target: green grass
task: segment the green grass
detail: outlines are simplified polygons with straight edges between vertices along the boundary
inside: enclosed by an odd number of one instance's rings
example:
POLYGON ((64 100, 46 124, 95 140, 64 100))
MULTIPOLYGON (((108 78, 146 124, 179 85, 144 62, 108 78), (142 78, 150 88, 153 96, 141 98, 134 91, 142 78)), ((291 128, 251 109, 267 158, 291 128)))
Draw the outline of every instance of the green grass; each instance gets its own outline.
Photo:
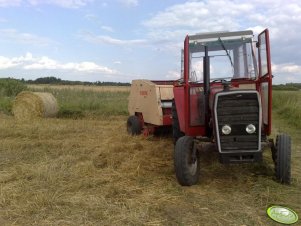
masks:
POLYGON ((13 100, 18 93, 22 91, 27 89, 27 87, 21 82, 17 80, 8 78, 0 78, 0 112, 2 112, 6 114, 10 114, 11 113, 12 103, 13 100))
POLYGON ((273 91, 273 111, 277 114, 283 119, 290 125, 300 129, 301 127, 301 91, 273 91))
POLYGON ((55 90, 54 94, 58 101, 60 108, 60 112, 61 114, 67 111, 81 112, 87 115, 98 115, 105 116, 114 115, 112 116, 121 115, 127 115, 128 111, 127 110, 127 100, 129 93, 127 92, 104 92, 82 91, 60 90, 55 90))
POLYGON ((2 112, 9 115, 10 113, 11 115, 12 102, 14 98, 15 97, 0 96, 0 112, 2 112))
POLYGON ((24 84, 20 81, 15 79, 5 78, 0 78, 0 96, 6 96, 13 97, 17 95, 20 92, 27 89, 26 85, 24 84))

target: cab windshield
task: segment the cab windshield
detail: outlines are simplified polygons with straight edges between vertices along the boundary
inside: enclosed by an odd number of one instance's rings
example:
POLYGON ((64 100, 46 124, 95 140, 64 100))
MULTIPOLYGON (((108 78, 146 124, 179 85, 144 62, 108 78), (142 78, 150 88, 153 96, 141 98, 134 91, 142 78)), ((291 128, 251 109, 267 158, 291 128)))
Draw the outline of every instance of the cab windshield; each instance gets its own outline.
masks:
POLYGON ((209 47, 208 48, 208 53, 210 60, 210 80, 225 79, 255 79, 257 76, 257 68, 252 40, 252 38, 232 37, 219 37, 209 40, 190 40, 189 45, 189 80, 192 82, 203 82, 203 58, 205 55, 205 46, 209 47))

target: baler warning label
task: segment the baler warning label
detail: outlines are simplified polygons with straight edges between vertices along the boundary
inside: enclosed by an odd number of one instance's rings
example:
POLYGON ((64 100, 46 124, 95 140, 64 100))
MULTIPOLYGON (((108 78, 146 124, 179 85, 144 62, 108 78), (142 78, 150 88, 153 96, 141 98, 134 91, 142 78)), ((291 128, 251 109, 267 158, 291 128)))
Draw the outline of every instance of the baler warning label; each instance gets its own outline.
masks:
POLYGON ((146 91, 140 91, 140 95, 143 96, 147 96, 148 94, 148 92, 146 91))

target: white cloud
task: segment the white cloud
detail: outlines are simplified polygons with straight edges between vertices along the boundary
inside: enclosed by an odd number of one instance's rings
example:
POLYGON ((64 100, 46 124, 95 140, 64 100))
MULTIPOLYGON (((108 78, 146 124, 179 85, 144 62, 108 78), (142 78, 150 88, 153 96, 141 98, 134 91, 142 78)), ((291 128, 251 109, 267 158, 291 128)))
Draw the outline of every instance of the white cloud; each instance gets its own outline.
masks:
POLYGON ((153 29, 160 28, 168 28, 166 29, 175 28, 176 31, 182 28, 195 30, 199 32, 202 31, 212 31, 228 29, 230 28, 233 29, 237 28, 239 25, 235 18, 245 14, 251 11, 253 7, 250 3, 237 4, 232 1, 227 0, 225 1, 217 1, 187 2, 183 4, 179 4, 169 7, 163 11, 158 13, 149 20, 142 23, 148 27, 153 29))
POLYGON ((167 79, 176 80, 174 79, 179 79, 180 77, 180 72, 179 71, 171 70, 169 71, 168 71, 166 76, 164 77, 167 79))
POLYGON ((17 67, 23 64, 28 62, 32 62, 34 59, 31 53, 26 53, 25 56, 24 56, 9 58, 2 56, 0 56, 0 69, 5 69, 17 67))
POLYGON ((113 28, 109 26, 103 26, 105 25, 101 26, 101 28, 102 30, 110 32, 114 32, 114 29, 113 28))
POLYGON ((0 69, 5 69, 12 68, 18 66, 18 63, 8 58, 1 56, 0 57, 0 69))
POLYGON ((297 74, 301 74, 301 66, 299 65, 297 65, 293 63, 285 63, 281 64, 274 64, 272 65, 272 69, 273 73, 288 73, 297 74))
POLYGON ((4 7, 19 6, 21 4, 22 0, 0 0, 0 7, 4 7))
POLYGON ((0 7, 15 7, 27 4, 34 6, 45 4, 50 5, 55 5, 59 7, 68 8, 77 8, 85 6, 90 3, 95 1, 93 0, 0 0, 0 7))
POLYGON ((61 65, 59 66, 63 69, 75 70, 81 72, 87 72, 92 73, 97 72, 107 74, 113 75, 111 74, 117 74, 117 71, 104 66, 99 65, 93 62, 82 62, 80 63, 70 63, 61 65))
POLYGON ((142 23, 145 27, 149 29, 149 36, 154 39, 168 39, 173 40, 176 38, 182 40, 185 34, 191 34, 199 32, 233 30, 244 30, 250 28, 254 28, 255 33, 259 33, 261 28, 270 28, 271 34, 271 38, 279 40, 282 35, 288 35, 288 39, 295 37, 300 37, 301 31, 299 28, 301 24, 301 5, 297 0, 285 1, 281 0, 267 1, 256 0, 252 1, 242 0, 224 0, 208 1, 189 1, 185 3, 171 6, 162 11, 157 13, 147 20, 142 23))
MULTIPOLYGON (((223 31, 228 30, 237 30, 241 29, 240 20, 254 8, 254 6, 248 2, 241 4, 237 4, 236 2, 228 0, 222 1, 189 1, 185 3, 171 6, 162 11, 155 14, 148 20, 143 21, 142 24, 147 30, 148 36, 152 43, 159 44, 161 49, 171 50, 175 53, 175 49, 182 45, 185 35, 189 34, 193 34, 201 32, 223 31)), ((177 52, 179 52, 178 48, 177 52)))
POLYGON ((47 46, 57 44, 56 42, 46 37, 44 37, 29 33, 19 32, 18 30, 14 29, 0 29, 0 40, 17 43, 27 44, 39 46, 47 46))
POLYGON ((134 7, 138 6, 139 3, 138 0, 119 0, 120 2, 128 7, 134 7))
POLYGON ((293 63, 286 63, 276 64, 272 63, 272 72, 274 76, 273 83, 278 84, 292 83, 296 82, 300 83, 301 81, 301 65, 300 65, 293 63))
POLYGON ((58 69, 60 66, 56 61, 49 58, 45 56, 44 56, 39 59, 34 59, 34 61, 30 64, 26 65, 25 64, 23 68, 27 70, 30 69, 36 70, 47 69, 58 69))
POLYGON ((80 35, 80 37, 87 41, 100 44, 107 44, 111 45, 124 46, 140 44, 146 44, 147 42, 147 40, 143 39, 132 39, 128 40, 118 39, 111 37, 112 36, 98 35, 98 36, 91 33, 85 32, 80 35))
POLYGON ((119 74, 116 70, 97 64, 93 62, 86 61, 77 63, 71 62, 65 63, 61 63, 57 61, 46 56, 40 57, 33 57, 31 53, 26 53, 26 55, 24 56, 9 58, 0 56, 0 69, 19 68, 27 70, 51 70, 70 71, 90 73, 98 73, 110 75, 119 74))
POLYGON ((101 21, 99 19, 97 15, 93 14, 86 14, 85 17, 86 19, 95 23, 104 31, 110 32, 114 32, 114 29, 112 27, 105 25, 103 25, 101 21))
POLYGON ((54 5, 65 8, 77 8, 85 6, 90 3, 94 1, 95 0, 27 0, 28 2, 29 3, 34 6, 43 4, 54 5))

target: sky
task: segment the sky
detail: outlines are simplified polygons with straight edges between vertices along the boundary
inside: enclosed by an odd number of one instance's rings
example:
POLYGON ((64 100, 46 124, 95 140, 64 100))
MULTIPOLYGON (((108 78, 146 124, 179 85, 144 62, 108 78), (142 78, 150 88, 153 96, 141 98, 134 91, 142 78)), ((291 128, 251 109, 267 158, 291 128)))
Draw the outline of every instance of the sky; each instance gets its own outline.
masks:
POLYGON ((80 0, 0 0, 0 78, 8 77, 30 79, 35 79, 40 77, 53 76, 66 80, 128 82, 134 79, 146 79, 157 80, 176 79, 180 77, 180 55, 184 39, 187 34, 193 34, 203 32, 224 31, 253 30, 256 38, 259 33, 267 27, 270 31, 272 66, 275 84, 283 84, 293 82, 301 82, 301 2, 297 0, 205 0, 201 1, 191 0, 80 0))

